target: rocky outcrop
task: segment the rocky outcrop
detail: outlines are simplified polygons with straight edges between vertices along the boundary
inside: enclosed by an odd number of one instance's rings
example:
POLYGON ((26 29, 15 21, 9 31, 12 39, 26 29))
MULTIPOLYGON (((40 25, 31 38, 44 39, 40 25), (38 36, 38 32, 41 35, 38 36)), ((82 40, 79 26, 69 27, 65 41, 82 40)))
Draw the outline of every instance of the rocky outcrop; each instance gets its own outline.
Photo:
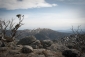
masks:
POLYGON ((65 42, 59 41, 60 42, 56 41, 54 42, 51 40, 37 40, 34 36, 30 36, 25 38, 24 38, 20 40, 17 44, 16 46, 15 42, 7 42, 9 43, 5 42, 4 41, 5 46, 4 47, 2 46, 1 45, 4 43, 0 42, 0 46, 1 46, 0 49, 0 57, 81 57, 85 57, 85 46, 79 46, 82 48, 79 50, 73 47, 75 46, 73 44, 68 42, 68 41, 64 43, 67 43, 67 45, 62 44, 65 42), (5 56, 4 55, 3 51, 4 53, 5 51, 5 56))

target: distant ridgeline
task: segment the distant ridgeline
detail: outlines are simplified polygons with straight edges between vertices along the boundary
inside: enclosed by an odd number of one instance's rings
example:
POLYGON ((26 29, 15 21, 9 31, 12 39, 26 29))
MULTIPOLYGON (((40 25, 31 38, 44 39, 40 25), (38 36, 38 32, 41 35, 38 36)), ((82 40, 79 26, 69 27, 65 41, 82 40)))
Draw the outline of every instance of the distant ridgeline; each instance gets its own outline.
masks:
MULTIPOLYGON (((58 32, 58 31, 55 31, 50 29, 43 28, 42 30, 41 28, 35 29, 33 30, 26 29, 26 30, 19 30, 17 31, 17 35, 19 35, 17 38, 18 40, 30 35, 29 36, 32 35, 35 36, 39 40, 51 39, 51 40, 58 39, 58 38, 63 38, 64 37, 70 36, 71 34, 70 33, 58 32), (19 34, 20 34, 20 35, 19 34)), ((7 34, 9 35, 9 33, 10 31, 7 31, 8 32, 7 34)))

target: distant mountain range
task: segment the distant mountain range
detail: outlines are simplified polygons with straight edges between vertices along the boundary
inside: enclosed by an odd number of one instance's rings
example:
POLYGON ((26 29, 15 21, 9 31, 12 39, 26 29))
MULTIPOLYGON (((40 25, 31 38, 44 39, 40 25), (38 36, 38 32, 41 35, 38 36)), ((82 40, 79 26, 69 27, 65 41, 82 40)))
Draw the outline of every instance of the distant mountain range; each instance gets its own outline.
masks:
POLYGON ((55 30, 57 31, 65 33, 73 33, 73 31, 71 30, 55 30))
POLYGON ((43 28, 44 29, 39 28, 37 29, 31 30, 27 29, 23 30, 18 30, 17 35, 20 34, 19 38, 18 36, 17 39, 21 39, 27 36, 33 35, 34 36, 39 40, 51 39, 52 40, 65 37, 68 36, 72 35, 71 34, 71 33, 60 32, 49 29, 43 28))

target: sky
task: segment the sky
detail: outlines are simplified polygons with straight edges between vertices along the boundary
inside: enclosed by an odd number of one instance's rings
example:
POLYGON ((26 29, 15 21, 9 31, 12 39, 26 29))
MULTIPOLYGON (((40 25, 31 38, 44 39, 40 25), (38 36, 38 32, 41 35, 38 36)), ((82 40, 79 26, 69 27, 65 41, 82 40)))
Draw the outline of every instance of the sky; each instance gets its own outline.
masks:
POLYGON ((12 19, 16 19, 13 21, 17 23, 18 22, 18 18, 16 16, 17 14, 21 14, 24 15, 24 19, 23 21, 24 25, 19 29, 29 29, 44 28, 49 28, 55 30, 69 30, 73 27, 72 26, 76 29, 81 25, 81 29, 85 29, 85 0, 0 0, 0 19, 6 20, 14 18, 12 19))

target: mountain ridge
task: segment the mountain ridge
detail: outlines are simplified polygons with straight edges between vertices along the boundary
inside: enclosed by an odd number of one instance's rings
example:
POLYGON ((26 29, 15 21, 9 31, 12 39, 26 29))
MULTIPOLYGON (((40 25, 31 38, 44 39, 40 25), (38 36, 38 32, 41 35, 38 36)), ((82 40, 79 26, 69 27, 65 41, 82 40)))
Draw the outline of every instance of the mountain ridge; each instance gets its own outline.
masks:
POLYGON ((37 28, 39 29, 34 29, 32 30, 28 29, 22 30, 18 30, 17 33, 18 35, 19 33, 22 34, 18 37, 16 38, 21 39, 27 36, 33 35, 34 36, 39 40, 44 40, 48 39, 52 40, 65 37, 68 36, 72 35, 70 34, 72 33, 59 32, 51 29, 43 28, 37 28))

